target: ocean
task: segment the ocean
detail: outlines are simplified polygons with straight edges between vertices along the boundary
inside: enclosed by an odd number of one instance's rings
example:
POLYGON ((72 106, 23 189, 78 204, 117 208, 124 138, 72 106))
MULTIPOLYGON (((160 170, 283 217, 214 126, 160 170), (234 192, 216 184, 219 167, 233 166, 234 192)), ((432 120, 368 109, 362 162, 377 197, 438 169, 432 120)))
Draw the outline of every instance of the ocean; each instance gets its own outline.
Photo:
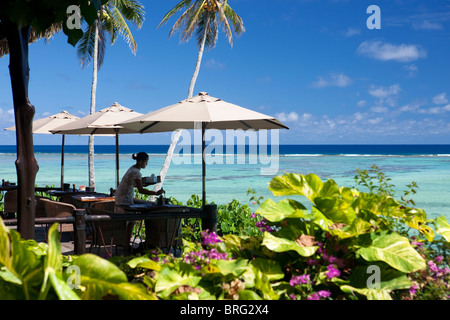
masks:
MULTIPOLYGON (((270 150, 259 150, 249 146, 242 150, 239 146, 229 149, 214 149, 207 153, 206 162, 206 193, 207 201, 222 204, 235 200, 252 205, 249 201, 248 188, 254 189, 257 195, 277 201, 283 199, 275 196, 268 190, 268 184, 274 176, 290 172, 303 174, 316 173, 322 180, 333 179, 341 186, 355 187, 356 168, 369 170, 374 163, 391 179, 391 183, 395 185, 396 197, 400 198, 407 185, 413 181, 418 184, 417 193, 412 196, 419 208, 425 209, 430 219, 444 214, 450 221, 450 145, 279 145, 278 154, 272 154, 270 150)), ((172 196, 184 203, 194 194, 201 195, 202 189, 202 177, 201 158, 197 147, 191 149, 177 149, 163 185, 167 197, 172 196)), ((38 186, 60 185, 61 145, 35 145, 35 156, 40 167, 35 181, 38 186)), ((130 157, 132 153, 144 151, 150 155, 148 166, 142 170, 143 176, 158 175, 164 161, 168 145, 121 145, 119 149, 120 170, 119 174, 120 178, 135 161, 130 157)), ((64 182, 78 185, 88 185, 88 149, 86 145, 65 145, 64 182)), ((115 145, 95 145, 95 170, 96 192, 109 192, 109 188, 115 187, 115 145)), ((0 146, 0 179, 13 182, 17 180, 14 162, 16 158, 16 146, 0 146)), ((297 200, 309 206, 307 199, 300 196, 297 200)))

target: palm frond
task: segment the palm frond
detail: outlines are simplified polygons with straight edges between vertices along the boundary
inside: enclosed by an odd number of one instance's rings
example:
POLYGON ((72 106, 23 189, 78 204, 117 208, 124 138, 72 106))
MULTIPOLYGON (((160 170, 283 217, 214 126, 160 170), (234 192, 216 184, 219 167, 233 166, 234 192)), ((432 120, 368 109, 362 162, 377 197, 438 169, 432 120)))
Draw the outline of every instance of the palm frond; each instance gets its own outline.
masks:
POLYGON ((223 10, 225 14, 226 17, 230 20, 231 20, 233 26, 234 32, 237 36, 240 36, 244 31, 245 33, 245 29, 242 18, 238 15, 235 12, 226 2, 223 6, 223 10))
POLYGON ((230 27, 228 23, 228 20, 222 7, 220 3, 216 0, 214 0, 218 8, 219 21, 221 22, 226 34, 227 34, 228 40, 231 46, 233 45, 233 41, 232 32, 230 27))
POLYGON ((189 16, 189 22, 186 27, 182 34, 182 41, 188 41, 190 37, 191 37, 194 30, 199 24, 200 22, 203 18, 208 12, 204 10, 203 6, 206 1, 207 0, 201 0, 194 3, 199 5, 195 7, 194 6, 192 13, 193 14, 189 16))
MULTIPOLYGON (((196 8, 197 2, 194 2, 180 17, 174 24, 169 34, 169 38, 171 37, 173 33, 177 32, 183 25, 187 26, 190 22, 194 13, 196 8)), ((186 31, 187 27, 185 27, 185 29, 182 33, 182 40, 183 38, 183 34, 186 31)), ((189 38, 188 36, 187 39, 189 38)))
POLYGON ((111 12, 109 7, 105 7, 104 14, 101 20, 102 22, 103 28, 107 31, 110 36, 110 44, 114 44, 117 39, 118 35, 118 32, 115 27, 113 16, 111 12))
POLYGON ((145 13, 144 6, 136 0, 114 0, 113 2, 114 6, 118 9, 126 20, 130 21, 135 24, 138 29, 141 28, 145 20, 145 13))
POLYGON ((175 14, 182 9, 191 5, 192 0, 182 0, 173 8, 168 12, 165 15, 160 23, 157 28, 158 28, 165 23, 175 14))
POLYGON ((169 18, 173 16, 182 9, 187 8, 176 21, 170 31, 169 38, 176 32, 181 31, 181 38, 180 42, 186 42, 191 38, 194 31, 196 35, 198 45, 201 46, 202 40, 205 29, 207 33, 205 45, 209 48, 214 47, 218 38, 219 24, 223 29, 231 46, 233 45, 233 32, 238 36, 245 31, 242 19, 238 16, 228 4, 227 0, 182 0, 165 15, 158 27, 167 22, 169 18), (210 17, 210 23, 206 25, 205 19, 207 11, 203 6, 208 1, 212 1, 218 9, 217 12, 212 11, 208 13, 210 17))
POLYGON ((134 54, 136 54, 137 46, 133 36, 129 27, 121 13, 117 7, 114 7, 112 11, 113 19, 114 23, 114 27, 127 43, 134 54))
POLYGON ((79 59, 81 66, 84 67, 89 64, 93 56, 94 52, 95 34, 95 29, 96 25, 95 23, 89 26, 88 26, 84 32, 83 36, 80 40, 77 45, 77 56, 79 59))

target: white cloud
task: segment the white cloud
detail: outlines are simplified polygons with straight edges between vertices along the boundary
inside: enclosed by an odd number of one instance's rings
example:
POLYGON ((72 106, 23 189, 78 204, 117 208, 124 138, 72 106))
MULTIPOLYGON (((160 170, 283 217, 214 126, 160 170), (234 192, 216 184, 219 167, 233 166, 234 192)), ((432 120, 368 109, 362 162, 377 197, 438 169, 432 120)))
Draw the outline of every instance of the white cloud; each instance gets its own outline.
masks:
POLYGON ((365 41, 357 48, 357 53, 377 60, 386 61, 411 62, 426 57, 426 51, 417 45, 408 44, 404 44, 396 45, 388 43, 384 43, 381 41, 365 41))
POLYGON ((416 30, 442 30, 443 28, 443 27, 440 23, 430 22, 429 20, 425 20, 421 22, 416 22, 413 24, 413 28, 416 30))
POLYGON ((447 100, 446 93, 444 92, 439 94, 432 98, 434 99, 432 100, 434 104, 447 104, 448 102, 448 98, 447 100))
POLYGON ((412 65, 406 65, 402 68, 408 72, 408 76, 410 77, 414 77, 417 73, 418 71, 418 67, 414 64, 410 64, 412 65))
POLYGON ((363 107, 366 106, 367 102, 365 100, 361 100, 357 102, 357 106, 359 107, 363 107))
POLYGON ((299 117, 299 115, 295 112, 291 112, 287 114, 287 113, 282 112, 275 115, 275 116, 279 121, 283 122, 287 122, 298 121, 299 117))
POLYGON ((0 108, 0 122, 2 125, 3 126, 8 127, 14 125, 15 121, 14 114, 14 109, 2 110, 4 109, 0 108))
POLYGON ((342 73, 333 73, 325 77, 319 76, 317 81, 313 83, 313 87, 317 88, 332 87, 345 87, 351 84, 352 82, 350 78, 344 74, 342 73))
POLYGON ((361 30, 357 28, 353 28, 349 27, 346 32, 346 36, 349 37, 360 34, 361 32, 361 30))
POLYGON ((369 94, 376 98, 381 99, 385 99, 394 96, 398 95, 400 93, 401 89, 399 84, 395 84, 388 87, 376 86, 372 85, 370 91, 369 89, 369 94))
POLYGON ((371 110, 372 111, 376 113, 384 113, 388 111, 389 110, 385 107, 381 106, 374 106, 376 107, 372 107, 371 110))

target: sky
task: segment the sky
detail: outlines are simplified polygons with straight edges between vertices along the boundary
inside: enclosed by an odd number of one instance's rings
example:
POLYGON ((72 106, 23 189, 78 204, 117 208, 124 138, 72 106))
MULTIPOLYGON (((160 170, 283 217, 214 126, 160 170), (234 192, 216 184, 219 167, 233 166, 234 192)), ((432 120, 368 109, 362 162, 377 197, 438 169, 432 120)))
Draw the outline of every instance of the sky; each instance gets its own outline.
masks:
MULTIPOLYGON (((229 4, 243 20, 246 31, 239 37, 234 36, 233 47, 228 43, 225 33, 220 32, 216 47, 205 51, 193 95, 203 91, 228 102, 276 117, 291 129, 279 131, 279 144, 447 144, 450 140, 450 0, 228 0, 229 4), (367 10, 376 5, 380 11, 367 10)), ((147 18, 141 29, 131 28, 138 46, 136 55, 132 54, 127 44, 121 38, 107 48, 104 63, 98 73, 96 111, 109 107, 115 102, 144 114, 187 98, 189 85, 195 66, 198 50, 195 37, 186 43, 180 43, 179 33, 168 37, 175 18, 158 28, 164 14, 176 5, 178 0, 143 0, 147 18)), ((46 117, 64 110, 80 118, 89 114, 92 77, 92 64, 82 68, 76 56, 76 49, 69 44, 62 31, 47 43, 40 41, 30 45, 30 69, 29 97, 36 110, 35 119, 46 117)), ((8 65, 10 57, 4 56, 0 61, 0 129, 14 125, 14 114, 8 65)), ((170 144, 171 133, 121 135, 120 144, 170 144)), ((61 144, 60 135, 34 135, 34 144, 61 144)), ((0 145, 15 145, 15 132, 0 130, 0 145)), ((66 144, 87 144, 87 137, 67 136, 66 144)), ((95 137, 96 144, 115 144, 112 137, 95 137)))

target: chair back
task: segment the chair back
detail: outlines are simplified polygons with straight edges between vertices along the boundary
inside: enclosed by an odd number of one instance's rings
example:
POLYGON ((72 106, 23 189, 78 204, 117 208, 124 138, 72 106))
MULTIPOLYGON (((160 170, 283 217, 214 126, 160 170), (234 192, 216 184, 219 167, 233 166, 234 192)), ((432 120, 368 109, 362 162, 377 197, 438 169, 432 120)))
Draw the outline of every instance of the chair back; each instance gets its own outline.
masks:
MULTIPOLYGON (((71 204, 63 203, 45 198, 41 198, 40 200, 43 204, 45 215, 48 217, 62 217, 73 216, 73 212, 77 208, 71 204)), ((73 224, 65 224, 65 223, 60 225, 60 232, 73 232, 73 224)))
MULTIPOLYGON (((94 225, 94 231, 93 244, 98 246, 111 245, 109 244, 126 246, 129 241, 131 237, 127 228, 127 221, 123 220, 113 220, 109 221, 97 221, 94 225)), ((114 200, 110 201, 101 201, 91 204, 89 211, 91 215, 95 215, 114 214, 114 210, 115 204, 114 200)))
POLYGON ((18 211, 18 207, 17 203, 18 199, 18 190, 10 190, 6 192, 4 198, 4 212, 7 213, 15 213, 18 211))

